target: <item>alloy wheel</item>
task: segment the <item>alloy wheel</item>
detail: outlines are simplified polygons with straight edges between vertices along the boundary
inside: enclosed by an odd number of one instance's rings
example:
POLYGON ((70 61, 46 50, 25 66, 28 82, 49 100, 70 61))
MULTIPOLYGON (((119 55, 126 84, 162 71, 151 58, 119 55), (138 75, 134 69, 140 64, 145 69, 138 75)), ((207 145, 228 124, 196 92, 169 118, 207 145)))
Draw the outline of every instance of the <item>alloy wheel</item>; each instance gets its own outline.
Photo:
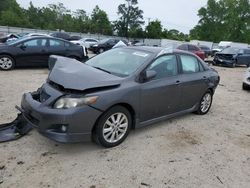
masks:
POLYGON ((104 124, 103 129, 103 138, 104 138, 106 142, 111 143, 115 143, 119 141, 123 138, 126 133, 128 128, 128 124, 129 124, 127 116, 123 113, 117 113, 113 114, 108 118, 104 124))
POLYGON ((3 70, 8 70, 12 68, 13 64, 13 61, 8 57, 1 57, 0 60, 0 68, 5 69, 3 70))
POLYGON ((212 97, 210 93, 206 93, 203 97, 201 103, 200 109, 202 113, 206 113, 209 109, 211 105, 212 101, 212 97))

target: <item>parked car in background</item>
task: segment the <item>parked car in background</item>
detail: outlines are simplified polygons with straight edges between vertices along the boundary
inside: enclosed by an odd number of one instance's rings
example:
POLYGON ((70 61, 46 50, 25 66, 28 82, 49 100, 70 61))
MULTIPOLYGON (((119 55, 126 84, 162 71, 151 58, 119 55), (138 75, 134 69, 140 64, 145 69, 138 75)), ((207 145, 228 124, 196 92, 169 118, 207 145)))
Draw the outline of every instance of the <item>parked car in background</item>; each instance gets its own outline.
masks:
MULTIPOLYGON (((90 50, 97 54, 98 53, 103 53, 103 52, 113 48, 113 46, 114 46, 122 39, 108 38, 106 39, 104 39, 100 41, 96 44, 90 47, 90 50)), ((121 41, 124 42, 127 46, 127 41, 123 40, 121 41)))
POLYGON ((68 40, 73 41, 81 40, 83 38, 79 36, 70 36, 70 39, 68 40))
POLYGON ((82 45, 89 49, 90 47, 98 43, 98 40, 91 38, 83 38, 79 40, 74 40, 70 42, 72 42, 79 45, 82 45))
POLYGON ((217 47, 212 49, 212 57, 214 57, 216 53, 220 52, 227 47, 218 46, 217 47))
POLYGON ((191 53, 180 51, 167 51, 163 48, 145 47, 125 47, 123 48, 116 48, 96 56, 87 61, 85 64, 65 58, 59 57, 50 73, 46 83, 36 92, 23 94, 20 110, 21 109, 23 117, 43 135, 53 140, 61 142, 75 142, 88 141, 92 138, 98 143, 105 147, 113 147, 122 143, 128 135, 131 129, 141 127, 183 114, 194 112, 201 115, 207 114, 212 104, 213 96, 220 79, 218 73, 213 69, 209 67, 199 58, 191 53))
POLYGON ((248 68, 250 65, 250 49, 242 49, 231 47, 225 49, 220 52, 216 53, 214 59, 213 64, 216 65, 226 65, 224 66, 234 67, 238 65, 246 65, 248 68))
POLYGON ((191 44, 183 44, 179 46, 178 45, 177 49, 185 51, 187 51, 191 52, 195 54, 201 58, 203 61, 205 58, 205 52, 201 50, 198 46, 191 44))
POLYGON ((49 35, 56 38, 59 38, 70 41, 71 36, 67 33, 63 32, 56 32, 49 35))
POLYGON ((81 61, 87 58, 85 51, 82 47, 74 44, 68 41, 61 39, 43 36, 44 37, 25 37, 18 40, 8 42, 4 44, 0 45, 0 69, 5 70, 9 70, 19 66, 48 66, 48 60, 50 55, 59 55, 68 57, 76 59, 81 61))
POLYGON ((197 46, 205 53, 205 54, 206 59, 207 57, 212 56, 212 51, 208 46, 202 45, 197 46))
POLYGON ((20 37, 16 34, 9 34, 0 38, 0 43, 4 43, 8 41, 15 40, 20 37))
POLYGON ((244 89, 242 90, 250 90, 250 68, 248 68, 244 76, 242 88, 244 89))

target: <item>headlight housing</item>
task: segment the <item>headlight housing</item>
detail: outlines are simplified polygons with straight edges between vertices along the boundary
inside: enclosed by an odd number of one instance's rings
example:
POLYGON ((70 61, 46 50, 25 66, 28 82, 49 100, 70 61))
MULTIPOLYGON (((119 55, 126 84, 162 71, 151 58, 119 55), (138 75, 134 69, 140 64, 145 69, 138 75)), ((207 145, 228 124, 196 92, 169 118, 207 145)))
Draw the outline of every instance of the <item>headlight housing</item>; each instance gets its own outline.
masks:
POLYGON ((86 105, 90 105, 93 104, 97 101, 98 97, 98 96, 81 97, 75 96, 65 96, 58 99, 53 106, 53 108, 58 109, 66 109, 78 107, 86 105))

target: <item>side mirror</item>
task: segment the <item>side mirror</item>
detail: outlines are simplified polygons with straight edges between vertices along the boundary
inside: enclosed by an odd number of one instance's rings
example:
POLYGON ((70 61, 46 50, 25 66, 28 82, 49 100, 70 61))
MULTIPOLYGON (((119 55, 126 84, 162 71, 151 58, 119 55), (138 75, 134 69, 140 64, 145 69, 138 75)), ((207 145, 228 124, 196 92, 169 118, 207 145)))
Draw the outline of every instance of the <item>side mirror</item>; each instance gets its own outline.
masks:
POLYGON ((143 82, 151 80, 156 77, 157 74, 156 71, 152 70, 147 70, 147 71, 143 73, 140 79, 141 82, 143 82))
POLYGON ((149 80, 150 80, 156 77, 157 74, 156 71, 152 70, 148 70, 147 72, 146 70, 146 79, 149 80))
POLYGON ((25 50, 27 47, 23 44, 19 47, 23 50, 25 50))

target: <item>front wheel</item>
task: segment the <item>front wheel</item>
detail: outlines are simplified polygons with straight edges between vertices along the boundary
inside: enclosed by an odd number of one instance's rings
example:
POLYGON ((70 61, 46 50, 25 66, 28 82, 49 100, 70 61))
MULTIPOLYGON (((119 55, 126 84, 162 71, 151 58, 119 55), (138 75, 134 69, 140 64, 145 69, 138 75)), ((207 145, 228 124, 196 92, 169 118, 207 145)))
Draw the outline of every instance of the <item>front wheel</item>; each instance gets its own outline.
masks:
POLYGON ((242 85, 242 89, 245 90, 250 90, 250 86, 244 83, 242 85))
POLYGON ((201 100, 199 105, 199 109, 195 112, 200 115, 204 115, 208 113, 210 109, 212 104, 213 96, 211 91, 207 91, 203 96, 201 100))
POLYGON ((129 133, 132 124, 132 120, 130 112, 125 108, 121 106, 115 106, 103 114, 97 123, 93 134, 94 140, 97 143, 107 148, 114 147, 120 144, 125 140, 129 133))
POLYGON ((13 58, 7 55, 1 55, 0 58, 0 69, 5 70, 9 70, 13 69, 15 65, 14 60, 13 58))

